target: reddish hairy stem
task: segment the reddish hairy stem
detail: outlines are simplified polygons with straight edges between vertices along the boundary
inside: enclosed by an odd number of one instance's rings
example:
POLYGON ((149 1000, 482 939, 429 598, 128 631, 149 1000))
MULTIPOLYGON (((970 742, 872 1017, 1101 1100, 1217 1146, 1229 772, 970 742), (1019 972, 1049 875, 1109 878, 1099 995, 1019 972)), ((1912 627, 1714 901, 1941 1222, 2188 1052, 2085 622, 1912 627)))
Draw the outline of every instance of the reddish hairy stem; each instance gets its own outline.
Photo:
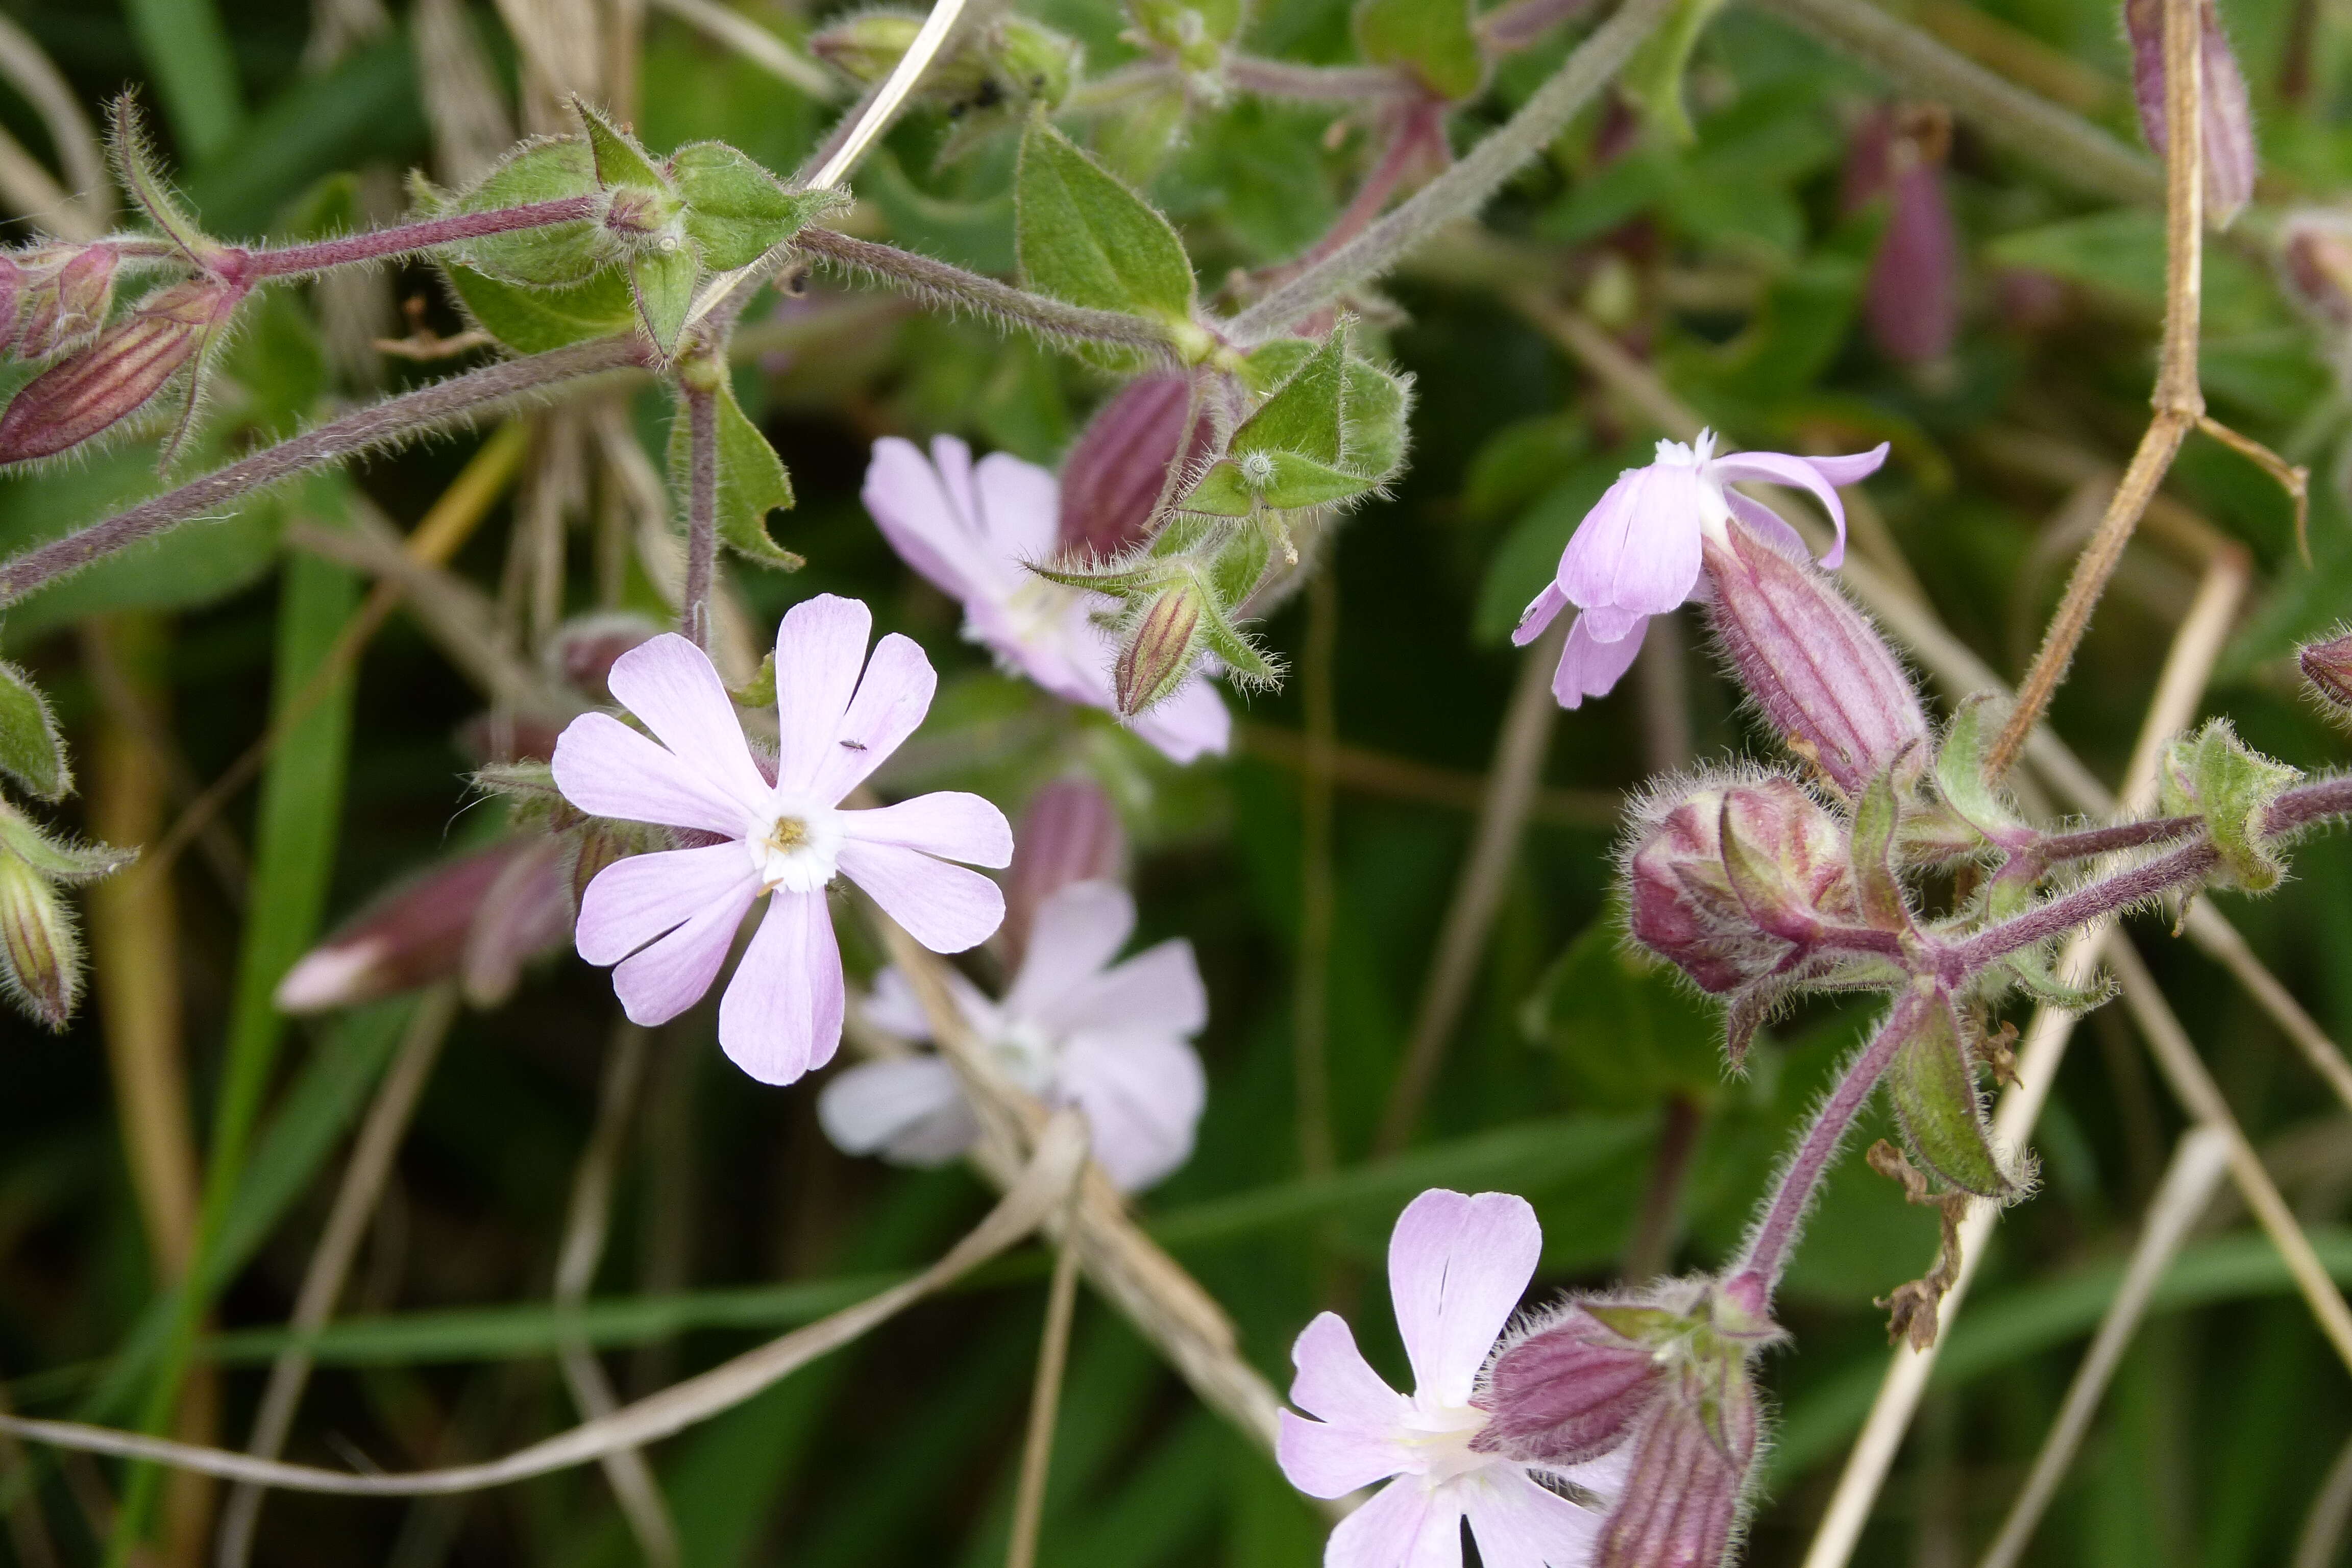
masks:
POLYGON ((2352 776, 2324 778, 2284 792, 2273 803, 2264 818, 2264 834, 2273 837, 2294 833, 2323 818, 2352 814, 2352 776))
POLYGON ((2191 816, 2151 819, 2053 835, 2042 838, 2024 851, 2036 862, 2046 865, 2175 841, 2192 836, 2200 829, 2200 820, 2191 816))
POLYGON ((709 641, 709 600, 716 574, 716 491, 718 481, 715 394, 688 386, 682 389, 689 438, 689 481, 687 563, 681 615, 683 630, 697 646, 708 651, 709 641))
POLYGON ((0 606, 108 554, 214 512, 236 499, 310 470, 462 420, 490 404, 574 379, 646 364, 651 350, 643 339, 633 334, 600 339, 523 358, 494 363, 373 405, 197 479, 101 521, 26 552, 0 566, 0 606))
POLYGON ((1758 1224, 1732 1276, 1755 1276, 1768 1298, 1775 1287, 1818 1187, 1853 1121, 1870 1097, 1904 1036, 1895 1020, 1912 998, 1906 994, 1864 1049, 1847 1067, 1780 1176, 1762 1219, 1758 1224))
POLYGON ((1949 980, 1971 975, 2001 958, 2172 889, 2199 880, 2219 862, 2219 851, 2202 838, 2151 861, 2060 896, 1946 949, 1938 960, 1949 980))
POLYGON ((585 195, 500 209, 457 215, 306 244, 242 253, 247 258, 245 276, 257 279, 282 277, 380 259, 460 241, 591 218, 598 198, 585 195))

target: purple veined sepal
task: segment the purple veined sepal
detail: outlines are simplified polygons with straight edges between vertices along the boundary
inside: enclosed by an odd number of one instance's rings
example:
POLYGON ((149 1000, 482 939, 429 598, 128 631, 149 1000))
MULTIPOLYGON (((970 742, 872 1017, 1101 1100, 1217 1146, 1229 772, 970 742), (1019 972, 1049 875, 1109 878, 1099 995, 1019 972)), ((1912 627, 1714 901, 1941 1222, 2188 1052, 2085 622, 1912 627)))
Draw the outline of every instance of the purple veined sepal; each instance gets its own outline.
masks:
POLYGON ((1704 554, 1711 586, 1708 617, 1738 679, 1766 719, 1796 755, 1849 798, 1874 774, 1930 739, 1930 729, 1916 689, 1885 639, 1824 573, 1792 556, 1786 547, 1791 530, 1760 504, 1733 492, 1734 518, 1721 540, 1707 539, 1704 554))
POLYGON ((1060 556, 1073 560, 1117 560, 1150 538, 1161 496, 1180 492, 1216 449, 1215 426, 1206 406, 1196 406, 1191 377, 1165 372, 1137 377, 1105 404, 1088 423, 1064 461, 1060 481, 1057 545, 1060 556))
MULTIPOLYGON (((88 345, 67 355, 17 391, 0 417, 0 465, 26 461, 68 450, 101 434, 145 408, 184 366, 200 360, 249 290, 244 286, 198 279, 171 285, 148 297, 88 345)), ((197 400, 197 390, 190 389, 187 414, 165 451, 166 460, 185 434, 197 400)))
MULTIPOLYGON (((2225 228, 2252 200, 2257 177, 2259 155, 2246 83, 2213 0, 2200 0, 2203 169, 2208 221, 2225 228)), ((2124 24, 2132 48, 2135 99, 2143 132, 2150 148, 2163 157, 2168 145, 2168 101, 2164 52, 2164 0, 2124 0, 2124 24)))
POLYGON ((24 359, 43 359, 87 341, 100 330, 110 306, 121 259, 116 246, 102 241, 87 245, 55 242, 40 245, 12 257, 16 284, 12 326, 15 353, 24 359))
POLYGON ((2331 718, 2339 723, 2352 722, 2352 630, 2303 647, 2298 653, 2298 665, 2315 700, 2322 704, 2331 718))
POLYGON ((47 831, 4 800, 0 800, 0 994, 52 1030, 62 1031, 69 1022, 83 988, 83 952, 73 915, 62 894, 64 886, 89 882, 119 872, 136 859, 139 852, 97 844, 78 844, 47 831))
POLYGON ((1850 136, 1842 204, 1850 213, 1883 198, 1889 208, 1864 288, 1864 319, 1879 351, 1900 363, 1924 365, 1943 363, 1953 347, 1958 329, 1961 248, 1943 177, 1950 140, 1949 114, 1937 105, 1906 105, 1874 109, 1858 122, 1850 136))

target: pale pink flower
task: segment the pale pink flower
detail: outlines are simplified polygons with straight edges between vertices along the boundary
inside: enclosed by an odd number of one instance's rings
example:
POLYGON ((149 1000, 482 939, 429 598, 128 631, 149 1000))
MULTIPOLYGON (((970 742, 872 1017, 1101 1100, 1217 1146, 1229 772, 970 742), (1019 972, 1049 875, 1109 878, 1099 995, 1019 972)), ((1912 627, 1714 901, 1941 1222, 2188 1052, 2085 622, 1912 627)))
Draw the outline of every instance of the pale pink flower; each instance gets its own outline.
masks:
MULTIPOLYGON (((1205 1096, 1204 1071, 1191 1039, 1207 1022, 1206 995, 1189 942, 1175 938, 1113 965, 1134 926, 1135 908, 1129 892, 1111 882, 1067 884, 1041 902, 1020 969, 1002 1001, 991 1000, 959 974, 949 977, 955 1001, 976 1038, 1011 1079, 1049 1104, 1077 1106, 1089 1122, 1093 1157, 1121 1189, 1137 1192, 1156 1184, 1189 1159, 1205 1096)), ((917 1165, 939 1164, 963 1152, 978 1127, 950 1067, 937 1056, 923 1053, 846 1068, 827 1084, 818 1102, 820 1122, 838 1148, 917 1165)), ((880 973, 865 1014, 878 1029, 909 1042, 929 1040, 930 1028, 909 986, 895 968, 880 973)))
POLYGON ((558 788, 583 812, 679 828, 716 842, 622 858, 598 874, 583 893, 575 944, 590 963, 614 964, 614 985, 630 1019, 648 1026, 671 1019, 701 999, 717 976, 745 914, 762 894, 773 897, 719 1004, 719 1044, 739 1067, 763 1083, 786 1083, 830 1059, 839 1042, 845 993, 825 889, 837 873, 854 881, 915 939, 936 952, 961 952, 986 939, 1003 920, 1003 898, 993 880, 946 860, 1002 868, 1011 859, 1012 834, 1003 813, 978 795, 940 791, 876 809, 844 809, 838 804, 907 739, 928 711, 937 679, 922 649, 903 636, 885 636, 866 660, 872 617, 862 602, 822 595, 793 606, 781 623, 775 651, 780 745, 772 771, 750 749, 727 691, 708 658, 685 637, 667 633, 615 659, 609 676, 613 695, 652 732, 652 739, 605 713, 584 714, 560 736, 551 763, 558 788))
POLYGON ((1581 1489, 1605 1505, 1625 1472, 1622 1450, 1587 1463, 1559 1468, 1530 1463, 1473 1447, 1491 1415, 1476 1403, 1481 1373, 1533 1275, 1540 1249, 1540 1226, 1526 1200, 1508 1194, 1465 1194, 1436 1188, 1417 1197, 1400 1215, 1389 1248, 1389 1289, 1417 1388, 1410 1397, 1392 1391, 1363 1359, 1344 1320, 1328 1311, 1312 1321, 1295 1344, 1292 1401, 1318 1420, 1282 1412, 1276 1458, 1290 1482, 1313 1497, 1336 1498, 1384 1479, 1388 1485, 1334 1528, 1323 1558, 1327 1568, 1461 1568, 1460 1527, 1466 1518, 1486 1568, 1581 1568, 1594 1557, 1604 1517, 1552 1489, 1563 1483, 1581 1489))
MULTIPOLYGON (((1112 673, 1117 640, 1094 616, 1113 606, 1108 597, 1049 581, 1027 568, 1056 554, 1059 536, 1059 485, 1052 472, 1001 452, 973 462, 965 442, 940 436, 929 460, 912 443, 894 437, 877 441, 861 496, 889 544, 911 567, 965 606, 964 636, 988 647, 1003 664, 1066 701, 1117 711, 1112 673)), ((1179 763, 1225 752, 1230 744, 1231 719, 1213 686, 1196 673, 1164 700, 1129 721, 1139 736, 1179 763)))
POLYGON ((1822 563, 1832 570, 1843 562, 1846 525, 1836 487, 1856 482, 1878 469, 1889 447, 1846 457, 1805 458, 1769 452, 1741 452, 1716 458, 1714 433, 1703 430, 1694 446, 1661 439, 1652 465, 1624 471, 1580 524, 1563 552, 1555 578, 1528 606, 1512 640, 1520 647, 1535 640, 1562 610, 1573 605, 1580 612, 1569 635, 1554 680, 1554 694, 1563 707, 1576 709, 1586 697, 1606 694, 1632 665, 1651 616, 1664 614, 1700 595, 1703 540, 1724 541, 1729 517, 1737 515, 1768 540, 1800 555, 1806 552, 1796 531, 1769 508, 1728 487, 1738 482, 1759 481, 1806 489, 1818 499, 1836 526, 1836 540, 1822 563))

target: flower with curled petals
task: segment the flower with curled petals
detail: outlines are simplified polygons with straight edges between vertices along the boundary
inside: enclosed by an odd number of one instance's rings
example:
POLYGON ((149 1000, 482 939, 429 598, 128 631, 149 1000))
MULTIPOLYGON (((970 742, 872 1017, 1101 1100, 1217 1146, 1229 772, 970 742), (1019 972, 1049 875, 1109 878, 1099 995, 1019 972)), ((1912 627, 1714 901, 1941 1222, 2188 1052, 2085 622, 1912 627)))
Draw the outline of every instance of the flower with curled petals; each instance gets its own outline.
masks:
MULTIPOLYGON (((862 491, 863 501, 894 550, 929 582, 963 603, 965 637, 988 647, 1004 665, 1066 702, 1118 711, 1111 671, 1118 642, 1094 617, 1110 603, 1107 597, 1050 581, 1027 568, 1056 554, 1060 530, 1058 481, 1048 470, 1000 452, 973 462, 968 446, 952 437, 940 437, 929 459, 910 441, 888 437, 877 442, 862 491)), ((1139 737, 1179 763, 1227 751, 1232 719, 1213 685, 1197 673, 1129 722, 1139 737)))
POLYGON ((656 1026, 691 1007, 712 985, 746 912, 764 894, 771 901, 720 1002, 718 1033, 726 1055, 758 1081, 786 1084, 831 1058, 840 1037, 846 993, 825 889, 837 873, 856 883, 915 939, 936 952, 961 952, 988 938, 1003 918, 1003 898, 993 880, 949 861, 1003 868, 1011 858, 1011 827, 996 806, 972 794, 940 791, 876 809, 845 809, 838 804, 906 740, 929 710, 937 679, 922 649, 904 636, 886 635, 866 658, 872 617, 861 602, 823 595, 793 606, 780 625, 775 653, 779 741, 772 772, 750 749, 729 696, 709 658, 685 637, 667 633, 633 648, 612 664, 609 688, 652 738, 602 712, 575 719, 559 739, 551 765, 558 788, 582 812, 684 829, 704 843, 626 858, 603 869, 584 891, 574 941, 583 958, 614 967, 614 989, 633 1022, 656 1026))
MULTIPOLYGON (((1064 886, 1040 904, 1022 963, 1003 1000, 991 1000, 960 975, 948 976, 951 992, 975 1038, 1010 1079, 1051 1105, 1076 1105, 1087 1119, 1092 1156, 1122 1191, 1141 1191, 1166 1177, 1188 1159, 1205 1098, 1205 1074, 1191 1039, 1207 1022, 1206 994, 1190 942, 1173 938, 1114 965, 1135 923, 1135 903, 1126 889, 1091 879, 1064 886)), ((863 1063, 835 1076, 818 1099, 819 1121, 838 1148, 917 1165, 938 1164, 964 1152, 979 1131, 951 1068, 936 1055, 919 1054, 863 1063)), ((865 1016, 877 1028, 913 1043, 929 1038, 930 1026, 904 976, 888 968, 878 976, 865 1016)))
POLYGON ((1331 1499, 1386 1479, 1386 1487, 1335 1527, 1325 1551, 1325 1568, 1461 1568, 1460 1527, 1467 1520, 1486 1568, 1580 1568, 1594 1559, 1604 1517, 1553 1489, 1564 1483, 1605 1500, 1618 1489, 1623 1471, 1622 1449, 1586 1463, 1554 1467, 1480 1449, 1474 1442, 1492 1418, 1476 1400, 1481 1374, 1534 1272, 1542 1239, 1532 1208, 1517 1195, 1432 1190, 1416 1198, 1400 1215, 1388 1250, 1391 1295, 1417 1387, 1410 1397, 1394 1392, 1364 1361, 1344 1320, 1327 1311, 1311 1321, 1294 1346, 1292 1401, 1317 1419, 1283 1412, 1276 1458, 1290 1482, 1311 1496, 1331 1499))
POLYGON ((1796 531, 1770 509, 1728 487, 1743 481, 1786 485, 1810 490, 1830 514, 1837 537, 1822 563, 1832 570, 1843 562, 1846 523, 1836 487, 1860 481, 1882 466, 1889 447, 1853 456, 1809 458, 1759 451, 1715 456, 1715 435, 1704 430, 1693 445, 1660 440, 1652 465, 1624 471, 1584 518, 1565 549, 1554 579, 1528 605, 1512 639, 1519 647, 1536 640, 1564 608, 1578 609, 1552 684, 1557 700, 1570 710, 1610 690, 1632 665, 1650 619, 1698 596, 1704 540, 1725 541, 1728 520, 1735 515, 1769 541, 1801 556, 1807 552, 1796 531))

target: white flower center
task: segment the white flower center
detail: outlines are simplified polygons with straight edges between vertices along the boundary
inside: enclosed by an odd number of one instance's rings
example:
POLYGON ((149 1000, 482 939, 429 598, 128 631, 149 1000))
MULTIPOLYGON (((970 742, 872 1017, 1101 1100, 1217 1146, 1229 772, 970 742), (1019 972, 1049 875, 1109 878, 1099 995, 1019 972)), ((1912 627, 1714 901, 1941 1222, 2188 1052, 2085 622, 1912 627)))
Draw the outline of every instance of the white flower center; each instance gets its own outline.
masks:
POLYGON ((1059 1053, 1059 1043, 1033 1025, 1011 1021, 988 1045, 1006 1075, 1033 1094, 1043 1094, 1051 1087, 1059 1053))
POLYGON ((1497 1456, 1473 1450, 1470 1442, 1489 1422, 1488 1413, 1470 1406, 1428 1405, 1417 1394, 1412 1410, 1395 1435, 1397 1440, 1416 1453, 1421 1460, 1418 1472, 1433 1482, 1445 1480, 1497 1463, 1497 1456))
POLYGON ((1013 626, 1016 638, 1024 647, 1036 648, 1056 645, 1066 635, 1066 628, 1079 619, 1090 596, 1085 592, 1026 572, 1021 584, 1003 603, 1004 614, 1013 626))
POLYGON ((844 836, 842 815, 832 806, 779 796, 771 806, 772 815, 753 822, 745 832, 745 846, 764 893, 779 889, 798 894, 822 889, 833 878, 844 836))

